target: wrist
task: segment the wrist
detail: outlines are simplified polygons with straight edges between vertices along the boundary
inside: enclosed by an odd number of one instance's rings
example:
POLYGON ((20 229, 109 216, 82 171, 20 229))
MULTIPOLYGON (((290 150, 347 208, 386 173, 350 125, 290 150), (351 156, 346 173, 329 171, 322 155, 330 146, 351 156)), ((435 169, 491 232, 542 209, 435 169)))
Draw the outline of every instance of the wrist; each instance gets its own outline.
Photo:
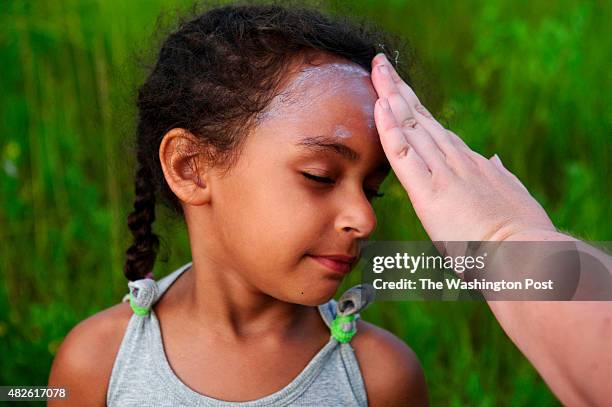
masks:
POLYGON ((546 229, 528 229, 526 230, 522 230, 518 232, 510 234, 503 241, 578 241, 578 239, 566 234, 561 233, 555 229, 554 230, 546 229))
POLYGON ((489 234, 483 241, 512 241, 517 240, 522 241, 549 240, 567 240, 567 236, 557 231, 554 225, 550 219, 524 220, 526 219, 508 219, 495 228, 495 231, 489 234))

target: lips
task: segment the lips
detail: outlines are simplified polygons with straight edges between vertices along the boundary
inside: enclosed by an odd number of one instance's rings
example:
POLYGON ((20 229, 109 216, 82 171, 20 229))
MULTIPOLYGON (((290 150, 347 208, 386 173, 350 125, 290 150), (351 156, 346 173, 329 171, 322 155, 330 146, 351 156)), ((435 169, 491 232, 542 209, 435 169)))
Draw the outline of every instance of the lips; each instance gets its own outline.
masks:
POLYGON ((356 259, 356 257, 347 256, 343 255, 334 255, 322 256, 308 255, 318 262, 330 270, 339 273, 343 274, 347 274, 351 270, 352 266, 356 259))

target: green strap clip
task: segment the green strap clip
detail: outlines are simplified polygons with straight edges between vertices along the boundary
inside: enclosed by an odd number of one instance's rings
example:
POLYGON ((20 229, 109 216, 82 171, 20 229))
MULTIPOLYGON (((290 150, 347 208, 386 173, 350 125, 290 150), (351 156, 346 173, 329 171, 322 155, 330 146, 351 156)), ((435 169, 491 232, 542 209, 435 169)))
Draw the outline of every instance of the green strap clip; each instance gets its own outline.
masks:
POLYGON ((355 321, 355 315, 342 316, 338 314, 331 324, 331 331, 332 335, 338 342, 345 343, 349 342, 356 333, 357 329, 355 321))
POLYGON ((135 299, 132 293, 130 291, 129 296, 130 306, 136 315, 143 316, 147 315, 149 312, 149 308, 143 307, 138 306, 135 302, 135 299))

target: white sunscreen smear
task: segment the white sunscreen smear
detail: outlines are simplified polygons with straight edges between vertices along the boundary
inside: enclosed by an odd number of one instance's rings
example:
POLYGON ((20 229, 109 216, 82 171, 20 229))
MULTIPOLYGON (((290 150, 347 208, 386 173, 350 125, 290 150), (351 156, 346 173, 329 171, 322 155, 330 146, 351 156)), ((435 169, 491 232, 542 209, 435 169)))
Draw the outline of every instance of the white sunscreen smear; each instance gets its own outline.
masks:
MULTIPOLYGON (((291 116, 291 111, 299 111, 316 102, 320 96, 332 96, 349 91, 359 94, 366 94, 370 91, 359 81, 355 81, 354 77, 369 77, 370 73, 360 66, 353 63, 329 63, 318 66, 310 66, 303 68, 282 92, 274 98, 268 107, 257 116, 257 123, 273 118, 283 116, 291 116), (315 86, 318 84, 325 84, 328 86, 315 86), (287 110, 288 106, 292 109, 287 110)), ((366 117, 372 118, 368 122, 368 126, 371 130, 375 126, 373 118, 373 105, 368 104, 363 106, 363 111, 366 117)), ((337 125, 334 132, 340 137, 348 137, 352 134, 345 126, 337 125)))

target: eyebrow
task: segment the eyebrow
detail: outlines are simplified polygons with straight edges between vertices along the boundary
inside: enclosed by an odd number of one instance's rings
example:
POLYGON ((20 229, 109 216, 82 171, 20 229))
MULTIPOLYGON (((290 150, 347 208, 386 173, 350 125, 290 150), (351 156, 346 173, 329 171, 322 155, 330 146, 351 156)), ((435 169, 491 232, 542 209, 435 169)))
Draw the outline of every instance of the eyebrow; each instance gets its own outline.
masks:
POLYGON ((325 135, 319 136, 307 136, 299 140, 296 146, 301 147, 306 150, 315 151, 331 151, 348 160, 354 162, 358 161, 360 159, 360 155, 355 151, 346 145, 339 142, 337 137, 332 137, 325 135))
MULTIPOLYGON (((346 145, 340 142, 338 137, 324 135, 318 136, 307 136, 300 139, 295 145, 307 151, 330 151, 352 162, 358 162, 361 155, 346 145)), ((391 169, 390 163, 386 160, 375 170, 378 172, 389 172, 391 169)))

